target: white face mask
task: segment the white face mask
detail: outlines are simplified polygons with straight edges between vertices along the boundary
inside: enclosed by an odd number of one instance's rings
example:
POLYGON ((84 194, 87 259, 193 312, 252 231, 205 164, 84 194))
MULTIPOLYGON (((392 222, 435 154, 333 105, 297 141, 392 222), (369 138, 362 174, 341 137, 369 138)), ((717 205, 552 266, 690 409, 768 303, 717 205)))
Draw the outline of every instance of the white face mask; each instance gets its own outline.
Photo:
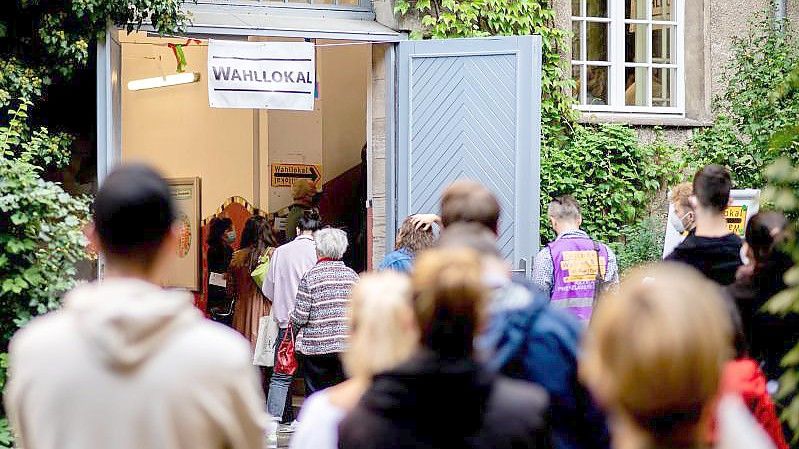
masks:
POLYGON ((678 233, 682 235, 686 230, 685 226, 684 221, 692 212, 687 212, 684 216, 680 218, 675 215, 670 215, 670 223, 678 233))

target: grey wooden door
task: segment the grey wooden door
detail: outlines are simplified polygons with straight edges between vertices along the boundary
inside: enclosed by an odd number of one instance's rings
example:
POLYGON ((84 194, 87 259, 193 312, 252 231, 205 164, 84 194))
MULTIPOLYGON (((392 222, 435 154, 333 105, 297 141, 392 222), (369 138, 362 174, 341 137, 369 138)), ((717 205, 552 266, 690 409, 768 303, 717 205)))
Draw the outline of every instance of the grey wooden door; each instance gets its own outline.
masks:
POLYGON ((516 268, 529 274, 531 259, 538 249, 539 235, 539 192, 541 42, 538 36, 414 41, 400 42, 397 57, 397 134, 395 228, 405 216, 415 213, 438 213, 441 190, 454 181, 463 177, 479 181, 491 189, 499 199, 502 209, 498 243, 501 251, 516 268))

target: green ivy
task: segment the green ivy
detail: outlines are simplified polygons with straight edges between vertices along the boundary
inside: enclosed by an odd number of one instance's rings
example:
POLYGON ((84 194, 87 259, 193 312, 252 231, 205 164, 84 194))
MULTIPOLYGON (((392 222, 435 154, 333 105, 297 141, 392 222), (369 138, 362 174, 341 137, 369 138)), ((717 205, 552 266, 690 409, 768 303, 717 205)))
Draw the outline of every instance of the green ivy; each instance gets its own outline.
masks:
POLYGON ((776 27, 770 9, 756 13, 747 32, 733 39, 732 56, 723 73, 722 80, 725 90, 714 99, 714 110, 719 112, 714 126, 697 133, 690 143, 686 161, 695 169, 710 163, 717 163, 729 167, 733 175, 735 186, 741 188, 758 188, 764 185, 763 173, 765 168, 776 159, 784 155, 799 159, 799 143, 786 141, 784 145, 769 145, 774 131, 792 124, 799 111, 799 92, 787 90, 783 85, 792 68, 799 62, 799 40, 792 24, 788 20, 776 27))
POLYGON ((665 235, 665 229, 662 216, 653 216, 631 225, 627 225, 622 228, 622 233, 625 237, 623 243, 610 244, 616 253, 619 271, 623 274, 630 269, 640 265, 650 263, 661 259, 665 235))
POLYGON ((396 0, 395 12, 401 14, 413 13, 420 16, 424 31, 412 33, 412 38, 449 38, 478 37, 498 35, 540 35, 542 39, 542 103, 541 108, 543 146, 548 147, 567 144, 570 132, 577 113, 573 108, 574 100, 570 93, 575 85, 560 54, 566 47, 570 33, 554 26, 555 12, 549 0, 396 0))
MULTIPOLYGON (((631 225, 648 216, 648 208, 654 196, 666 186, 678 181, 681 163, 676 149, 659 138, 651 145, 641 145, 634 130, 624 125, 610 124, 593 126, 576 126, 572 140, 568 145, 560 148, 546 148, 541 161, 542 206, 546 207, 552 196, 564 193, 571 193, 583 207, 583 227, 591 235, 610 242, 623 240, 623 226, 631 225)), ((548 221, 542 219, 543 236, 549 239, 553 237, 548 221)))

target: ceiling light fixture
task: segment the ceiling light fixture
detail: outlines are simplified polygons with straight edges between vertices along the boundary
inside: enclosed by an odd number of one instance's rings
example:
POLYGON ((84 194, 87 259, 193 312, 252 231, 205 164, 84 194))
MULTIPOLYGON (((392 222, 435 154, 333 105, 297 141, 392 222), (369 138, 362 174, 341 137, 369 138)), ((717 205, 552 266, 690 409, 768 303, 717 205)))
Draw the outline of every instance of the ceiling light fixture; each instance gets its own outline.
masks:
POLYGON ((180 73, 158 77, 135 80, 128 82, 128 89, 133 91, 165 87, 183 84, 187 84, 199 82, 200 78, 200 73, 196 72, 188 72, 184 73, 180 73))

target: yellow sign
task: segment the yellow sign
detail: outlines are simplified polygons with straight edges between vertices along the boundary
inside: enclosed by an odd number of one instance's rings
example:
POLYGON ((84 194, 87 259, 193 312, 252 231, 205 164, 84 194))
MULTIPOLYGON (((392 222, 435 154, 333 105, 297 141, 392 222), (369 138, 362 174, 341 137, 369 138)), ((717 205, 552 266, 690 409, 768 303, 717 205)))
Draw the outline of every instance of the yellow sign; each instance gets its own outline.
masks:
POLYGON ((597 278, 597 268, 601 269, 601 275, 604 279, 605 271, 605 257, 599 256, 596 251, 590 250, 588 251, 564 251, 562 254, 561 269, 568 272, 568 276, 563 280, 568 283, 574 282, 595 281, 597 278))
POLYGON ((314 185, 318 187, 322 177, 322 172, 321 165, 315 164, 271 164, 271 187, 291 187, 297 179, 307 179, 314 183, 314 185))
POLYGON ((723 211, 730 231, 740 236, 744 236, 747 213, 747 205, 739 205, 735 206, 730 206, 723 211))

